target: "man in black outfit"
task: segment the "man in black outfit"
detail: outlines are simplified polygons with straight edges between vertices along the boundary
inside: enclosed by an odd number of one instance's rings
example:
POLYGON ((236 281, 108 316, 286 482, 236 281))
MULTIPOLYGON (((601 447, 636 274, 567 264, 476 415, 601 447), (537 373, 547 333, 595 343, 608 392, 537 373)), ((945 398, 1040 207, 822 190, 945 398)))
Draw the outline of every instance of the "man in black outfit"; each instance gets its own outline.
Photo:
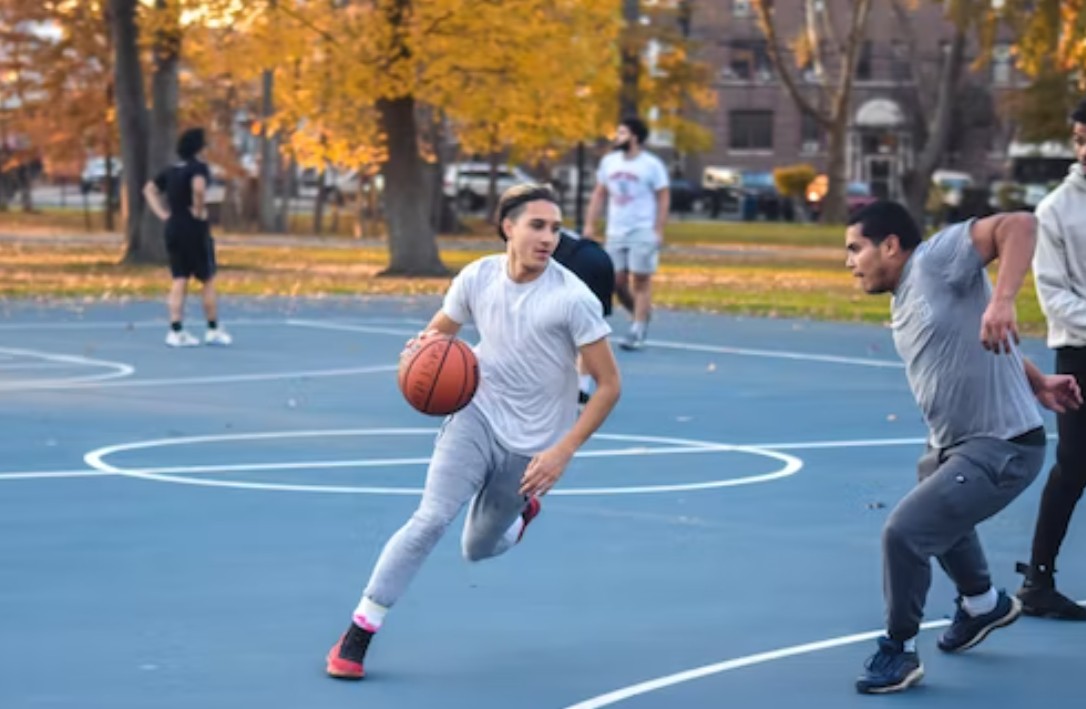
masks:
POLYGON ((232 337, 218 326, 217 299, 214 282, 216 270, 214 243, 210 233, 206 203, 206 193, 210 178, 209 166, 201 159, 206 144, 203 128, 193 128, 182 134, 176 147, 180 162, 166 168, 146 185, 143 192, 149 206, 159 218, 165 221, 165 237, 172 279, 168 302, 171 327, 165 342, 170 347, 198 346, 200 341, 182 328, 182 320, 189 279, 194 277, 203 284, 202 299, 208 327, 204 339, 206 344, 224 346, 231 344, 232 337))
MULTIPOLYGON (((605 318, 611 315, 615 287, 615 274, 612 260, 602 246, 592 239, 584 238, 574 232, 563 228, 560 233, 560 239, 552 258, 579 277, 600 300, 605 318)), ((586 403, 591 393, 593 383, 591 377, 584 372, 578 360, 580 387, 579 400, 581 404, 586 403)))
MULTIPOLYGON (((1072 143, 1076 157, 1063 183, 1045 197, 1036 210, 1039 228, 1033 266, 1037 295, 1047 320, 1047 343, 1055 352, 1055 368, 1058 373, 1074 375, 1081 388, 1086 384, 1086 260, 1086 100, 1071 115, 1072 143)), ((1066 535, 1074 510, 1086 487, 1086 408, 1057 415, 1058 439, 1055 464, 1051 469, 1043 491, 1033 541, 1029 565, 1019 564, 1017 569, 1026 576, 1018 595, 1026 615, 1065 620, 1086 621, 1086 609, 1058 591, 1055 582, 1056 560, 1066 535)))

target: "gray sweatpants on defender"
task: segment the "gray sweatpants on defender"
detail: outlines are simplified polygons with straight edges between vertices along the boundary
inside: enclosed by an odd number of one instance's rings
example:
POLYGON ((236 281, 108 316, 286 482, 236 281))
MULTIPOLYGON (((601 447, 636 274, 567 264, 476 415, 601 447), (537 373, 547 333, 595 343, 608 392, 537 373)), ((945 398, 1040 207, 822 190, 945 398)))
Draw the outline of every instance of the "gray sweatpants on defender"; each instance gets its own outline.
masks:
POLYGON ((1045 455, 1044 436, 1040 433, 1040 445, 1030 445, 989 438, 971 439, 946 449, 930 448, 918 463, 919 484, 893 510, 883 530, 884 591, 887 607, 887 628, 890 638, 904 640, 917 636, 931 579, 930 557, 935 556, 962 596, 985 594, 991 587, 989 571, 975 526, 1003 509, 1031 484, 1041 470, 1045 455))
POLYGON ((471 501, 462 536, 463 555, 470 561, 477 561, 504 553, 516 542, 513 534, 507 534, 524 509, 527 499, 519 493, 520 481, 531 458, 507 451, 496 439, 487 421, 473 404, 446 419, 438 435, 419 506, 407 523, 390 538, 380 556, 364 593, 367 598, 384 607, 390 607, 399 599, 434 547, 466 504, 471 501))

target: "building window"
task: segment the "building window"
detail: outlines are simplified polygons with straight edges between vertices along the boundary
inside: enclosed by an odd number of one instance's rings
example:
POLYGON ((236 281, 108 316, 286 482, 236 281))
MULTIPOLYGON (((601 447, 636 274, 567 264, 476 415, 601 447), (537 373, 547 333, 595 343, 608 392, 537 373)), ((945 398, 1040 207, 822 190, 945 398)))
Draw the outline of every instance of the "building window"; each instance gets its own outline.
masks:
POLYGON ((772 77, 771 63, 768 54, 767 44, 765 40, 734 40, 729 43, 729 65, 726 74, 728 78, 747 81, 759 80, 768 82, 772 77))
POLYGON ((730 114, 729 126, 730 130, 729 145, 732 150, 773 150, 773 112, 764 110, 732 110, 730 114))
POLYGON ((1013 59, 1010 45, 1005 43, 1000 43, 993 46, 992 61, 992 82, 997 86, 1007 86, 1012 83, 1013 65, 1013 59))
POLYGON ((857 62, 855 79, 862 81, 871 79, 873 75, 872 59, 873 53, 873 44, 869 39, 863 43, 857 62))
POLYGON ((908 43, 898 40, 894 40, 891 45, 892 59, 891 67, 892 79, 897 82, 907 82, 911 80, 911 76, 909 58, 909 47, 908 43))
POLYGON ((800 124, 801 134, 800 138, 801 144, 801 154, 809 155, 821 152, 824 132, 822 127, 816 119, 805 113, 801 113, 801 120, 800 124))
POLYGON ((733 0, 733 16, 737 18, 744 18, 752 16, 751 0, 733 0))

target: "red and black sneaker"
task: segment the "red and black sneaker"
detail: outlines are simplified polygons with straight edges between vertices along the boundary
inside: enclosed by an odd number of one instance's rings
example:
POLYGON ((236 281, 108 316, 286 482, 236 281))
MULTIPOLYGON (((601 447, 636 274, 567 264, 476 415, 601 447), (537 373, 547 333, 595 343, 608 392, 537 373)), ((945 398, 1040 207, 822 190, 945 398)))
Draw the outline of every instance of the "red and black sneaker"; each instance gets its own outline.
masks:
POLYGON ((374 633, 352 623, 350 627, 329 652, 326 659, 327 663, 326 668, 327 674, 337 679, 360 680, 365 676, 363 664, 364 657, 374 633))
POLYGON ((541 503, 538 497, 532 496, 527 502, 521 514, 523 525, 517 538, 518 543, 521 541, 529 524, 534 518, 538 516, 541 511, 541 503))

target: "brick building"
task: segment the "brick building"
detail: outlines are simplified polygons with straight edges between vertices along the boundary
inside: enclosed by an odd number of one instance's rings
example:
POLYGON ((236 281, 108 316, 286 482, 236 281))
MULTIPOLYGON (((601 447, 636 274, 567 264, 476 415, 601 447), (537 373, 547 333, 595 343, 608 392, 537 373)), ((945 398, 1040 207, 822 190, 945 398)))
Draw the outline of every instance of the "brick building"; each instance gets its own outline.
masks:
MULTIPOLYGON (((690 179, 699 180, 705 166, 767 171, 782 165, 808 163, 823 171, 826 163, 826 136, 815 121, 801 113, 772 68, 764 36, 759 27, 750 0, 696 0, 690 37, 699 44, 700 58, 711 66, 719 102, 715 110, 700 119, 715 134, 714 146, 709 152, 684 157, 680 167, 690 179)), ((878 195, 897 199, 901 194, 901 176, 922 146, 918 144, 917 88, 912 78, 906 35, 887 0, 875 0, 856 72, 849 126, 848 167, 850 179, 868 182, 878 195)), ((1006 43, 997 43, 992 63, 976 71, 967 68, 955 111, 951 145, 941 168, 967 172, 982 185, 1006 175, 1006 151, 1011 141, 1011 127, 999 117, 1001 101, 1009 89, 1022 85, 1006 43)), ((920 69, 931 79, 920 90, 934 93, 939 63, 953 33, 938 4, 924 3, 913 16, 920 69)), ((776 9, 777 28, 783 43, 792 40, 803 27, 805 0, 777 0, 776 9)), ((826 6, 844 36, 853 3, 849 0, 818 0, 818 6, 826 6)), ((792 70, 802 91, 813 100, 819 95, 813 71, 792 70)), ((786 62, 795 65, 794 55, 786 49, 786 62)), ((827 70, 831 80, 838 74, 831 65, 827 70)), ((975 57, 975 47, 966 54, 975 57)))

